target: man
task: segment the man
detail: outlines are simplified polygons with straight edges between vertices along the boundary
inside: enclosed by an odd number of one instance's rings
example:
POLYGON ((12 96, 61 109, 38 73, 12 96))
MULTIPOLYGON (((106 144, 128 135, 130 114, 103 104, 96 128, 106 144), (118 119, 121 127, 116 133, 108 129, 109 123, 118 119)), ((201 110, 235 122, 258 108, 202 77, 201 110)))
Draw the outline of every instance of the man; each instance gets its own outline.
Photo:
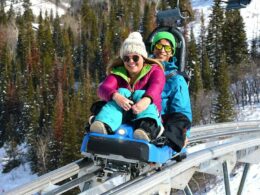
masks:
POLYGON ((187 130, 191 127, 192 117, 191 107, 189 94, 188 85, 186 81, 183 76, 178 73, 178 68, 175 64, 176 59, 174 56, 176 49, 176 42, 174 37, 171 33, 162 31, 157 33, 153 38, 151 46, 151 50, 153 57, 161 61, 165 69, 166 84, 165 85, 162 94, 162 114, 163 122, 165 130, 163 135, 167 138, 168 145, 177 152, 180 152, 185 145, 186 139, 186 134, 187 130))

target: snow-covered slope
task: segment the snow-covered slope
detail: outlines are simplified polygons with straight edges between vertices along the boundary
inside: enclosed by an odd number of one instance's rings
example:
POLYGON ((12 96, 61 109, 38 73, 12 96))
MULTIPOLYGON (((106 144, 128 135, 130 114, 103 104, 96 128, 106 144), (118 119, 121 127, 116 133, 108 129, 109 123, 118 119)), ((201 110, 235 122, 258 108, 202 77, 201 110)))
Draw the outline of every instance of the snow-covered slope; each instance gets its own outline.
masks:
MULTIPOLYGON (((254 38, 258 35, 259 37, 260 33, 260 13, 259 9, 260 5, 260 1, 258 0, 252 0, 250 4, 245 8, 240 9, 241 13, 242 18, 243 17, 245 25, 245 30, 247 34, 247 38, 249 42, 251 40, 254 38)), ((211 12, 214 1, 212 0, 191 0, 192 5, 195 11, 195 13, 196 21, 191 24, 194 30, 195 35, 199 36, 200 28, 200 23, 199 25, 200 20, 200 16, 203 11, 205 18, 205 24, 208 24, 209 20, 209 16, 211 12)))
MULTIPOLYGON (((66 13, 66 9, 70 7, 70 4, 67 3, 63 1, 61 1, 60 5, 57 7, 54 2, 56 1, 42 0, 30 0, 32 10, 34 15, 37 16, 40 14, 40 10, 42 12, 43 18, 46 12, 48 13, 48 16, 51 12, 52 11, 54 15, 55 16, 57 12, 60 17, 66 13)), ((23 4, 21 0, 18 0, 16 4, 15 2, 13 5, 13 9, 18 13, 19 12, 23 13, 23 8, 22 4, 23 4)), ((11 1, 7 1, 5 8, 6 11, 10 9, 11 1)))
POLYGON ((260 11, 259 9, 260 5, 260 1, 258 0, 252 0, 252 2, 245 8, 241 9, 241 14, 243 17, 245 23, 245 27, 247 34, 247 36, 248 40, 251 40, 257 36, 260 36, 260 11))
MULTIPOLYGON (((36 174, 32 174, 31 171, 29 163, 25 163, 14 169, 10 172, 6 174, 2 173, 2 172, 7 160, 6 157, 6 153, 4 147, 2 148, 0 148, 0 195, 7 191, 8 191, 14 188, 15 187, 28 182, 38 177, 36 174)), ((26 153, 26 148, 25 143, 18 148, 24 153, 26 153)))

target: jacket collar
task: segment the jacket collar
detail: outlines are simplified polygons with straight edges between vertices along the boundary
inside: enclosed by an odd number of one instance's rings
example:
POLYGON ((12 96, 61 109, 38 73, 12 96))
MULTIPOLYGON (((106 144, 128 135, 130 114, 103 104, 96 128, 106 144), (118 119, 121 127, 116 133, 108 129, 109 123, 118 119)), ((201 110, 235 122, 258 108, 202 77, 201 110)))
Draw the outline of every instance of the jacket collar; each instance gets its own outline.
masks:
MULTIPOLYGON (((117 66, 119 67, 114 67, 111 72, 111 74, 117 75, 121 77, 129 83, 130 79, 129 79, 127 71, 125 67, 123 66, 117 66)), ((152 66, 153 65, 148 64, 145 64, 141 71, 141 72, 135 82, 135 83, 143 77, 151 70, 152 66)))

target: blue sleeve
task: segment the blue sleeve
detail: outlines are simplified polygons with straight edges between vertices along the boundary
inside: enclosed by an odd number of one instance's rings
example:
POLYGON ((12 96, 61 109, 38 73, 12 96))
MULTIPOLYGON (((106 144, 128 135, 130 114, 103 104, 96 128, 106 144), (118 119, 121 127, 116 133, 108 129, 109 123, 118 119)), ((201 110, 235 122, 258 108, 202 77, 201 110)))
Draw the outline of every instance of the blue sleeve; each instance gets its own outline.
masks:
POLYGON ((168 86, 169 87, 172 89, 169 97, 168 104, 169 108, 168 113, 175 113, 173 112, 181 113, 185 115, 189 118, 190 121, 192 121, 192 116, 190 99, 188 86, 184 78, 180 75, 177 75, 171 78, 170 78, 168 82, 172 85, 168 86))

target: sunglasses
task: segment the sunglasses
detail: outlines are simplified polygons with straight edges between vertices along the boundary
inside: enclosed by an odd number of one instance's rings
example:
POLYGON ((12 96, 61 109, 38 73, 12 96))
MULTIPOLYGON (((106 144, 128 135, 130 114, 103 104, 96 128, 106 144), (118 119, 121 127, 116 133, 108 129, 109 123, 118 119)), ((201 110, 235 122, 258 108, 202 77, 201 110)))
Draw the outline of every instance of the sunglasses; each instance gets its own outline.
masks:
POLYGON ((123 61, 128 63, 128 61, 129 63, 131 58, 135 63, 139 61, 139 56, 138 55, 134 55, 132 56, 125 56, 123 57, 123 61))
POLYGON ((167 53, 168 52, 172 51, 172 47, 169 45, 164 45, 160 43, 158 43, 155 45, 156 49, 161 50, 162 50, 163 47, 167 53))

